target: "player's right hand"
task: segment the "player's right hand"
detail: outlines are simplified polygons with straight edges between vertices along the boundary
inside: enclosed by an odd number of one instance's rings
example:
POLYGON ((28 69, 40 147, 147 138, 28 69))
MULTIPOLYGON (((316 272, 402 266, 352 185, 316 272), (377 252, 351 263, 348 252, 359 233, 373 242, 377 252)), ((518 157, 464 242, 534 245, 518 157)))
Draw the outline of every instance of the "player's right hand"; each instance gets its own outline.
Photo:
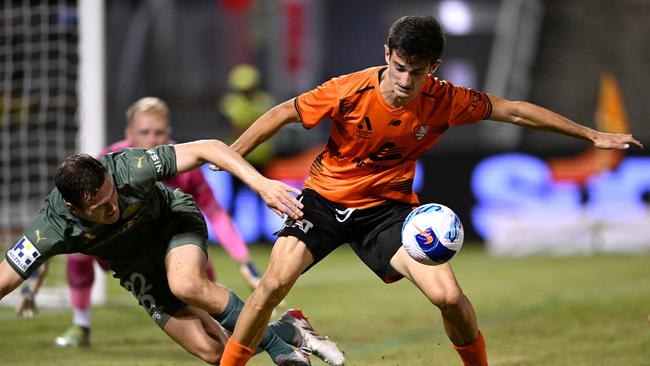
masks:
POLYGON ((275 180, 265 179, 256 189, 261 198, 264 200, 268 207, 281 217, 284 217, 285 214, 294 219, 300 219, 303 214, 301 210, 303 208, 303 204, 294 197, 291 193, 300 194, 301 191, 282 182, 275 180))
POLYGON ((599 131, 593 138, 593 143, 596 148, 605 149, 618 149, 623 150, 628 149, 632 144, 640 148, 643 148, 643 144, 638 140, 634 138, 631 134, 617 133, 607 133, 599 131))

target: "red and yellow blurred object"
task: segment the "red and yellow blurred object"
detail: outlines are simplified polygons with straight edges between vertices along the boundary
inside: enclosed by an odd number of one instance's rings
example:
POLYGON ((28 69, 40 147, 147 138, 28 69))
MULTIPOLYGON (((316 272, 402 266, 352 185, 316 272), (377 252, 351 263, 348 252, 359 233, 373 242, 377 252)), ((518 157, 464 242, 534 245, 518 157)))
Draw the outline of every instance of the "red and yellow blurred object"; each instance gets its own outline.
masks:
MULTIPOLYGON (((567 157, 551 158, 548 162, 554 182, 573 182, 583 187, 591 177, 606 171, 614 170, 622 160, 624 152, 620 150, 602 150, 592 147, 577 155, 567 157)), ((629 133, 629 127, 626 113, 620 90, 616 79, 612 74, 605 72, 600 75, 600 93, 595 115, 595 123, 598 130, 611 133, 629 133)))

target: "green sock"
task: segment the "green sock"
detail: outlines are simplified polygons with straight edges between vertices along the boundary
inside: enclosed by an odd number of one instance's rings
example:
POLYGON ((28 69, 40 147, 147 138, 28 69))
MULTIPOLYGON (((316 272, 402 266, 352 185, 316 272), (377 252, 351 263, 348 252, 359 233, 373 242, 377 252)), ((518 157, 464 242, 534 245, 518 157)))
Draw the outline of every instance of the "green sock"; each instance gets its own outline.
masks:
MULTIPOLYGON (((273 330, 270 327, 266 329, 264 334, 255 353, 258 353, 262 350, 266 351, 274 362, 279 355, 287 354, 293 352, 293 348, 275 334, 273 330)), ((243 301, 237 297, 235 293, 229 290, 229 298, 227 306, 221 314, 210 314, 216 320, 227 330, 231 332, 233 331, 238 317, 244 305, 243 301)))
POLYGON ((277 321, 270 323, 268 327, 281 339, 285 342, 295 347, 298 347, 296 338, 296 330, 294 326, 282 320, 277 320, 277 321))

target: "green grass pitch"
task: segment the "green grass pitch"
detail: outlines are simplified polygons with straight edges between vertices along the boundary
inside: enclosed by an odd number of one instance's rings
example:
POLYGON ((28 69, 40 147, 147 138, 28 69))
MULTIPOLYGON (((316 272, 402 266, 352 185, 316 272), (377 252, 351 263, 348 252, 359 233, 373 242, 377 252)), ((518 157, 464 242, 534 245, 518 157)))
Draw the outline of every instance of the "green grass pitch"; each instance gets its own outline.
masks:
MULTIPOLYGON (((650 311, 650 255, 623 256, 609 255, 562 257, 490 258, 477 246, 467 245, 453 263, 459 282, 476 308, 481 328, 486 338, 491 365, 576 365, 650 365, 650 326, 646 320, 650 311)), ((317 329, 337 341, 346 354, 349 366, 378 366, 461 365, 443 332, 439 313, 406 279, 391 285, 384 285, 344 246, 302 277, 287 298, 288 306, 302 308, 317 329)), ((109 279, 109 299, 107 304, 93 309, 92 347, 88 349, 55 349, 52 340, 67 327, 71 317, 69 309, 44 309, 35 320, 17 319, 10 308, 0 308, 0 365, 58 365, 75 366, 126 365, 149 366, 198 365, 203 363, 186 353, 154 325, 130 294, 120 288, 116 280, 109 279)), ((219 247, 211 247, 219 280, 246 298, 249 293, 237 272, 236 267, 219 247)), ((270 245, 251 246, 252 254, 260 269, 266 266, 270 245)), ((61 281, 63 274, 63 257, 54 261, 49 283, 61 281)), ((248 363, 255 366, 272 364, 268 356, 261 354, 248 363)), ((325 365, 313 357, 313 365, 325 365)))

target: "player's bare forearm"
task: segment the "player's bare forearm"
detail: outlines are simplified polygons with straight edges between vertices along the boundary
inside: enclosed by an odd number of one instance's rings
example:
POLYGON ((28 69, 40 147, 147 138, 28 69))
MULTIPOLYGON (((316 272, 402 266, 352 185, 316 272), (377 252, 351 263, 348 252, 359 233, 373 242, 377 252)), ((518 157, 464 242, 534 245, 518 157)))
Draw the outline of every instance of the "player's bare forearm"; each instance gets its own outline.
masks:
POLYGON ((195 169, 208 162, 217 166, 221 169, 229 172, 236 176, 250 186, 256 186, 258 180, 265 178, 255 170, 246 160, 236 153, 225 144, 218 140, 200 140, 197 141, 175 145, 177 165, 177 172, 180 174, 195 169))
POLYGON ((299 210, 303 205, 288 193, 300 194, 300 191, 281 182, 268 179, 263 176, 240 155, 235 152, 222 142, 218 140, 201 140, 188 143, 175 145, 177 165, 177 172, 179 173, 194 169, 207 162, 233 174, 245 183, 261 197, 270 208, 280 216, 287 214, 293 218, 299 218, 303 213, 299 210))
POLYGON ((493 95, 489 95, 490 100, 493 108, 490 118, 492 120, 511 123, 526 127, 546 130, 571 136, 591 141, 595 147, 606 149, 627 149, 631 145, 635 145, 642 148, 644 146, 630 134, 601 132, 575 122, 567 118, 549 110, 531 103, 510 101, 493 95))
POLYGON ((294 105, 294 100, 291 99, 274 107, 256 120, 231 146, 234 151, 243 156, 245 156, 253 150, 260 144, 267 140, 275 134, 285 124, 298 121, 299 117, 294 105))
POLYGON ((13 268, 9 264, 5 259, 0 264, 0 299, 4 298, 8 294, 20 285, 24 281, 13 268))

